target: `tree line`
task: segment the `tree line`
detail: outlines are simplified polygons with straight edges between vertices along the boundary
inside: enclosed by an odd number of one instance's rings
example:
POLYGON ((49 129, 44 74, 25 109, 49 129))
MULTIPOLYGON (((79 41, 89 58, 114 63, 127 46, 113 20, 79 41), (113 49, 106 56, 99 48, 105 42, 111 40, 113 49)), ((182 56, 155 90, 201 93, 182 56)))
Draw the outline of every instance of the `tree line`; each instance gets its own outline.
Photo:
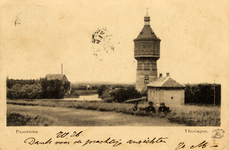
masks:
POLYGON ((57 99, 64 98, 65 93, 69 90, 70 86, 70 82, 63 82, 59 80, 48 80, 45 78, 38 79, 34 80, 27 80, 9 79, 7 78, 6 84, 7 90, 7 98, 12 99, 34 99, 49 98, 53 98, 57 99))
POLYGON ((186 84, 185 87, 185 103, 189 103, 204 104, 211 104, 220 105, 221 103, 221 85, 219 84, 186 84))
MULTIPOLYGON (((186 84, 185 87, 185 103, 188 104, 211 104, 220 105, 221 103, 221 85, 219 84, 186 84)), ((147 91, 142 92, 138 92, 133 85, 126 88, 122 88, 116 89, 115 87, 104 85, 103 85, 99 87, 97 91, 100 98, 101 97, 104 101, 111 102, 123 102, 130 99, 140 98, 144 96, 147 97, 147 91)))

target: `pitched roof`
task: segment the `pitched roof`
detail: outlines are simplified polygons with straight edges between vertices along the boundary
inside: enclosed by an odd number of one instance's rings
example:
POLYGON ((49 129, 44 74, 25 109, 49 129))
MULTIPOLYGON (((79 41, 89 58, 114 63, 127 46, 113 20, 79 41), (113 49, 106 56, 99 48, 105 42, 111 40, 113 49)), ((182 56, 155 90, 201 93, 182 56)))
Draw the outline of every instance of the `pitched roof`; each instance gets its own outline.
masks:
POLYGON ((146 86, 151 87, 172 87, 176 88, 174 87, 178 88, 176 87, 180 88, 184 88, 185 86, 172 79, 170 76, 166 76, 168 77, 160 77, 155 80, 156 81, 151 82, 146 86))
POLYGON ((64 76, 67 77, 63 74, 47 74, 46 76, 47 80, 56 80, 54 79, 62 80, 64 76))
POLYGON ((147 40, 156 40, 160 41, 159 37, 158 39, 157 37, 150 26, 151 25, 144 25, 143 29, 141 31, 136 39, 133 40, 135 41, 139 41, 144 40, 142 41, 147 40))

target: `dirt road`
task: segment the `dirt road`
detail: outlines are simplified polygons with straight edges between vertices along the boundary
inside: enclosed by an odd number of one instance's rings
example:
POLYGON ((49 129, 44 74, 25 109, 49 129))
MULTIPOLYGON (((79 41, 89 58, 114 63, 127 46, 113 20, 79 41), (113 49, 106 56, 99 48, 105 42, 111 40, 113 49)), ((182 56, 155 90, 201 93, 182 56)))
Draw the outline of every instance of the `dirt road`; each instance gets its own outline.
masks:
POLYGON ((7 112, 12 113, 18 113, 25 116, 28 115, 32 117, 41 116, 54 121, 53 126, 185 126, 180 124, 170 123, 167 119, 163 118, 153 117, 146 116, 146 117, 130 115, 121 113, 111 112, 105 112, 89 110, 80 109, 68 108, 56 107, 34 106, 26 106, 7 104, 7 112))

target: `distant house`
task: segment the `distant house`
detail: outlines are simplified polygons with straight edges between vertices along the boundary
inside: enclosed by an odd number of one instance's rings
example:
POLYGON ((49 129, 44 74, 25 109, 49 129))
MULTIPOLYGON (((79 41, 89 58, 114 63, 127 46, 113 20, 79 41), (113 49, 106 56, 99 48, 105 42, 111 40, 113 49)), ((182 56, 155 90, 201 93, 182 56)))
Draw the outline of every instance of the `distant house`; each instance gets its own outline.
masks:
POLYGON ((62 83, 66 83, 69 82, 66 76, 67 75, 61 74, 47 74, 46 77, 47 80, 57 80, 55 79, 60 80, 62 81, 62 83))
POLYGON ((166 106, 179 105, 185 104, 184 103, 185 97, 185 86, 172 79, 169 75, 169 73, 168 72, 166 77, 162 77, 162 74, 152 82, 151 82, 147 85, 148 93, 148 101, 152 101, 154 104, 158 106, 161 102, 164 102, 166 106))

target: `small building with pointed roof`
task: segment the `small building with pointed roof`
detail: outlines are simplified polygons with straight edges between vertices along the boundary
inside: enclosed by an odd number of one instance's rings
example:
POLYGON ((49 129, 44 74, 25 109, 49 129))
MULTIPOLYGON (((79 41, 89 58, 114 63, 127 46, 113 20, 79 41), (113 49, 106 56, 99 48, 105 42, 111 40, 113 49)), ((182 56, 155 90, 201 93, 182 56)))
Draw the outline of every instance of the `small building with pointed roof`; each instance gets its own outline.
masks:
POLYGON ((160 103, 164 102, 166 106, 169 106, 180 105, 184 104, 185 92, 185 86, 179 83, 173 79, 169 76, 169 74, 168 72, 166 77, 162 77, 162 74, 160 74, 160 76, 153 81, 151 82, 147 85, 148 91, 148 101, 152 101, 156 107, 160 105, 160 103))
POLYGON ((47 74, 46 77, 47 80, 57 80, 55 79, 62 81, 64 83, 69 82, 65 74, 47 74))

